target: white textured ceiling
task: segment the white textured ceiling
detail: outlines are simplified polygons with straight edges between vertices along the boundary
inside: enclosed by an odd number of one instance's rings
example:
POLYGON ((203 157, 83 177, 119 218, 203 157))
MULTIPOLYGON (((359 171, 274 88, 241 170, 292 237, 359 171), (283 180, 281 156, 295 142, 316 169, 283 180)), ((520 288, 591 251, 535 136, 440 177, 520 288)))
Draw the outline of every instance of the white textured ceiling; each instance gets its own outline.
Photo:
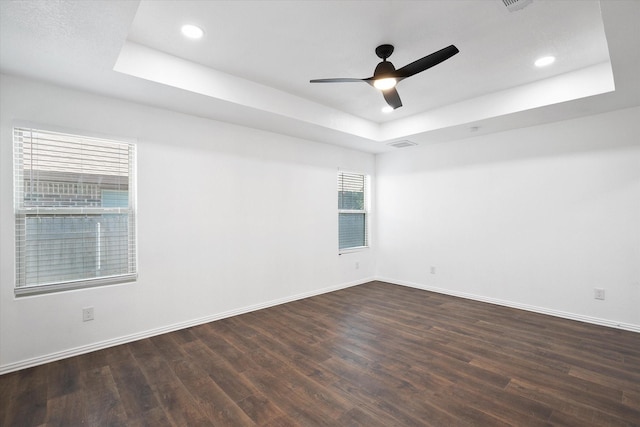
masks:
POLYGON ((640 1, 536 0, 522 10, 510 13, 500 0, 434 1, 20 1, 0 0, 0 70, 156 106, 372 152, 388 151, 387 142, 406 138, 424 144, 626 107, 640 104, 640 36, 637 23, 640 19, 640 1), (378 44, 392 43, 396 50, 390 59, 397 68, 452 43, 461 53, 439 65, 399 83, 398 87, 404 106, 387 116, 379 111, 384 104, 381 94, 365 83, 310 84, 309 79, 331 77, 369 77, 379 60, 373 51, 378 44), (182 23, 196 23, 206 31, 201 41, 185 40, 179 33, 182 23), (537 70, 531 63, 538 57, 549 53, 559 58, 552 67, 537 70))
POLYGON ((598 1, 539 1, 516 13, 510 13, 500 1, 466 1, 357 2, 349 1, 311 1, 291 2, 258 1, 172 2, 142 1, 129 32, 129 40, 224 72, 279 89, 376 122, 388 121, 454 102, 608 61, 608 52, 598 1), (380 110, 384 103, 382 96, 366 84, 309 84, 309 79, 331 77, 369 77, 380 60, 374 53, 375 46, 389 42, 396 47, 390 59, 398 68, 450 44, 455 44, 462 53, 442 64, 402 82, 398 88, 405 105, 393 114, 385 115, 380 110), (206 29, 206 38, 195 43, 176 36, 175 30, 185 22, 194 22, 206 29), (533 67, 533 59, 546 54, 556 55, 560 59, 553 68, 541 70, 533 67))

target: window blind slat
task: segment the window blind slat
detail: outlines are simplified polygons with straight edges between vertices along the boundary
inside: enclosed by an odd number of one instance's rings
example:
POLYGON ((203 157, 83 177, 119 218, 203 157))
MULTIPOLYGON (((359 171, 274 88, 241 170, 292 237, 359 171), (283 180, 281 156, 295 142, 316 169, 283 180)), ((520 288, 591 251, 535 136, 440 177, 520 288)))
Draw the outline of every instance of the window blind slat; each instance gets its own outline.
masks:
POLYGON ((367 197, 366 176, 363 174, 340 172, 338 174, 338 197, 339 229, 338 238, 340 250, 368 246, 368 225, 366 197, 367 197))
POLYGON ((32 129, 16 128, 14 132, 14 154, 16 233, 16 294, 24 294, 18 288, 41 287, 53 290, 65 289, 65 284, 77 289, 85 280, 88 286, 132 280, 137 272, 135 232, 135 195, 133 181, 135 148, 133 144, 32 129))

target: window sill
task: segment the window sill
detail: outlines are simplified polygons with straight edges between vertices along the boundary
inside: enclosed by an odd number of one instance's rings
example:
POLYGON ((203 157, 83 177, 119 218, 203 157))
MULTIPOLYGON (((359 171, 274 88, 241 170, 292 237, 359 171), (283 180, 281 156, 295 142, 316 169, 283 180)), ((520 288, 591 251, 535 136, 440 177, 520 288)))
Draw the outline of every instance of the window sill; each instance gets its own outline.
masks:
POLYGON ((43 285, 38 285, 18 287, 15 288, 15 296, 18 297, 31 296, 52 293, 103 286, 132 282, 137 280, 137 274, 126 274, 128 275, 113 276, 87 280, 83 280, 43 285))
POLYGON ((338 255, 348 254, 351 253, 364 251, 369 249, 369 246, 361 246, 359 247, 347 248, 343 249, 339 249, 339 251, 338 255))

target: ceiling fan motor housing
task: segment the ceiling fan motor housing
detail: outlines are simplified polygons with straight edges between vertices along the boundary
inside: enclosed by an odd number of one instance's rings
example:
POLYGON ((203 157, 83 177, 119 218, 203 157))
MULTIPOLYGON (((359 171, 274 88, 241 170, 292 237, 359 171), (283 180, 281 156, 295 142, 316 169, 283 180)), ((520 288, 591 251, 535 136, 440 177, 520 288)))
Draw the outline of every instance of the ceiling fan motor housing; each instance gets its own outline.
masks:
POLYGON ((392 63, 385 60, 384 60, 377 65, 373 77, 377 79, 378 78, 383 78, 386 76, 384 75, 389 75, 394 72, 395 72, 395 68, 393 64, 392 63))

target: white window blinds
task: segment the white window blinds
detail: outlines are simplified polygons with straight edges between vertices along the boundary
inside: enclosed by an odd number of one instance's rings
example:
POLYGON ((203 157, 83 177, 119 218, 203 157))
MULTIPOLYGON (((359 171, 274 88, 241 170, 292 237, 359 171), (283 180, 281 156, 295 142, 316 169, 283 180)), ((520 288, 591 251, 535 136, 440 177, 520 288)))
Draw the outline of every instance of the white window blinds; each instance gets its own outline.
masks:
POLYGON ((14 152, 16 236, 16 294, 30 294, 135 280, 137 272, 135 230, 135 146, 129 143, 23 128, 14 128, 14 152))
POLYGON ((354 173, 338 172, 338 205, 339 227, 339 249, 342 250, 368 246, 368 240, 367 187, 366 189, 367 180, 365 175, 354 173))

